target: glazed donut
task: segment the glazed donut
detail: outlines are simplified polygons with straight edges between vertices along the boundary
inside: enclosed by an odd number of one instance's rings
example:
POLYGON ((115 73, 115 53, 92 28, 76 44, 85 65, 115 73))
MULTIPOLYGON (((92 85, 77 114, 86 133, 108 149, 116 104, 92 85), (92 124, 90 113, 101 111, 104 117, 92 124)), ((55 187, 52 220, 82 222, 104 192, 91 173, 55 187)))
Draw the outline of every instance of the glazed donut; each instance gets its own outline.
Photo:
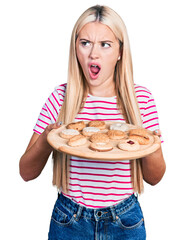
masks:
POLYGON ((139 144, 136 140, 129 139, 125 139, 123 140, 118 143, 118 147, 122 150, 127 151, 138 151, 140 149, 140 145, 139 144))
POLYGON ((90 140, 91 142, 98 143, 98 142, 103 143, 108 143, 109 142, 109 138, 107 134, 103 133, 96 133, 92 135, 91 134, 90 140))
POLYGON ((86 126, 84 122, 82 121, 77 122, 71 123, 66 126, 67 129, 72 129, 80 131, 81 130, 86 126))
POLYGON ((87 141, 86 137, 80 134, 78 135, 77 135, 69 139, 68 144, 69 146, 74 147, 80 146, 85 144, 87 141))
POLYGON ((122 131, 118 130, 109 130, 107 133, 108 137, 113 140, 118 140, 123 138, 127 135, 122 131))
POLYGON ((113 149, 112 145, 109 143, 105 143, 99 142, 97 143, 91 143, 90 147, 89 148, 94 151, 104 152, 109 151, 113 149))
POLYGON ((100 131, 100 129, 95 127, 85 127, 84 129, 83 127, 82 134, 85 136, 91 136, 91 135, 100 131))
POLYGON ((79 131, 72 129, 63 129, 59 134, 62 138, 69 139, 74 136, 77 135, 79 135, 79 131))
POLYGON ((90 121, 88 124, 89 127, 95 127, 100 129, 101 130, 105 129, 106 127, 106 125, 104 121, 94 120, 95 121, 90 121))
POLYGON ((110 125, 110 130, 114 130, 127 131, 129 129, 127 124, 125 123, 114 123, 110 125))

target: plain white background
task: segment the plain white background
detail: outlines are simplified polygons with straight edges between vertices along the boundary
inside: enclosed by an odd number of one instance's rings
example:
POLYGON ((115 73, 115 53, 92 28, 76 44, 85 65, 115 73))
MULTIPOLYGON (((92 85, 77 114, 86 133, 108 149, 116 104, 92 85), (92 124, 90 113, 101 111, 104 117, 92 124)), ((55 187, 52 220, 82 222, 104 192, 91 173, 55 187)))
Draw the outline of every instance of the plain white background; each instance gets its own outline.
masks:
POLYGON ((164 141, 163 149, 167 167, 166 173, 162 181, 155 188, 145 184, 145 193, 139 198, 144 214, 148 240, 183 239, 184 228, 183 217, 185 213, 183 192, 184 188, 184 147, 184 122, 185 118, 184 109, 184 84, 185 76, 184 72, 185 40, 184 28, 185 18, 183 1, 171 1, 125 0, 121 1, 103 0, 54 1, 42 0, 22 1, 5 0, 0 2, 0 78, 1 82, 0 105, 1 164, 0 187, 1 236, 6 240, 12 239, 27 240, 45 240, 47 236, 52 209, 57 196, 57 191, 52 185, 52 162, 50 158, 40 177, 33 181, 24 182, 19 175, 19 159, 24 152, 32 133, 33 127, 43 104, 56 85, 66 82, 70 36, 73 27, 80 14, 89 7, 98 3, 107 5, 114 9, 123 19, 127 27, 132 52, 135 82, 149 88, 153 94, 156 102, 164 141))

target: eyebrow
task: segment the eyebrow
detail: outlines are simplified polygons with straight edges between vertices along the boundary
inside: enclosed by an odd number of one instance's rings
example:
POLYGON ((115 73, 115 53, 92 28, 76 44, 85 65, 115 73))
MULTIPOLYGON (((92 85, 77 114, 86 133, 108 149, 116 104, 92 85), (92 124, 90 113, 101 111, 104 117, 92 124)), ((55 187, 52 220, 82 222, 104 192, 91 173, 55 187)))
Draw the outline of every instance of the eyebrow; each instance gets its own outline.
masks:
MULTIPOLYGON (((103 42, 108 42, 113 43, 113 41, 109 40, 101 40, 103 41, 98 41, 102 43, 103 42)), ((78 41, 82 41, 93 42, 87 39, 83 38, 78 41)))
POLYGON ((81 41, 86 41, 90 42, 91 41, 84 38, 78 40, 81 41))

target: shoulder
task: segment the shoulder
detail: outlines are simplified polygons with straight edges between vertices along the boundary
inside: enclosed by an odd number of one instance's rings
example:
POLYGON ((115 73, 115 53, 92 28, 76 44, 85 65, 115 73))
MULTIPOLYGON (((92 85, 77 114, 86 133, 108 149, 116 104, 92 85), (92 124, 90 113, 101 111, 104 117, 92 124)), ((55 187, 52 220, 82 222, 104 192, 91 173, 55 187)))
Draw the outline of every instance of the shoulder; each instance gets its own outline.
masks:
POLYGON ((49 111, 53 112, 54 111, 58 113, 63 103, 65 95, 66 84, 63 84, 56 86, 48 98, 45 104, 49 110, 49 111))
POLYGON ((63 103, 66 91, 66 89, 67 83, 58 85, 55 87, 53 92, 52 92, 50 97, 54 100, 55 100, 57 99, 60 103, 61 104, 63 103))
POLYGON ((138 98, 149 98, 147 99, 151 98, 152 95, 151 91, 147 88, 137 84, 134 84, 135 91, 137 99, 138 98))
POLYGON ((55 87, 55 91, 60 95, 62 96, 65 95, 67 84, 68 83, 63 83, 65 84, 61 84, 55 87))

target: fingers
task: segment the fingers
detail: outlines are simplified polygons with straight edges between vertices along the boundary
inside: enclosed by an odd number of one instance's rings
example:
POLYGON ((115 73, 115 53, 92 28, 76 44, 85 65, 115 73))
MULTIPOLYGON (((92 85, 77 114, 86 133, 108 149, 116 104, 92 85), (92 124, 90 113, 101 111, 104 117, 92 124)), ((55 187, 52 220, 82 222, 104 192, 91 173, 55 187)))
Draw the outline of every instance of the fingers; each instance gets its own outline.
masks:
POLYGON ((57 122, 53 124, 52 129, 54 129, 59 128, 62 124, 62 122, 57 122))
POLYGON ((56 122, 56 123, 48 125, 45 129, 43 133, 41 134, 41 138, 39 138, 43 141, 41 142, 47 143, 47 147, 48 146, 47 137, 51 130, 59 128, 61 126, 61 122, 56 122))
POLYGON ((158 128, 158 130, 153 131, 153 134, 159 136, 160 138, 161 134, 161 132, 158 128))
POLYGON ((62 122, 56 122, 56 123, 48 125, 47 128, 48 131, 51 131, 52 129, 56 129, 60 127, 62 124, 62 122))

